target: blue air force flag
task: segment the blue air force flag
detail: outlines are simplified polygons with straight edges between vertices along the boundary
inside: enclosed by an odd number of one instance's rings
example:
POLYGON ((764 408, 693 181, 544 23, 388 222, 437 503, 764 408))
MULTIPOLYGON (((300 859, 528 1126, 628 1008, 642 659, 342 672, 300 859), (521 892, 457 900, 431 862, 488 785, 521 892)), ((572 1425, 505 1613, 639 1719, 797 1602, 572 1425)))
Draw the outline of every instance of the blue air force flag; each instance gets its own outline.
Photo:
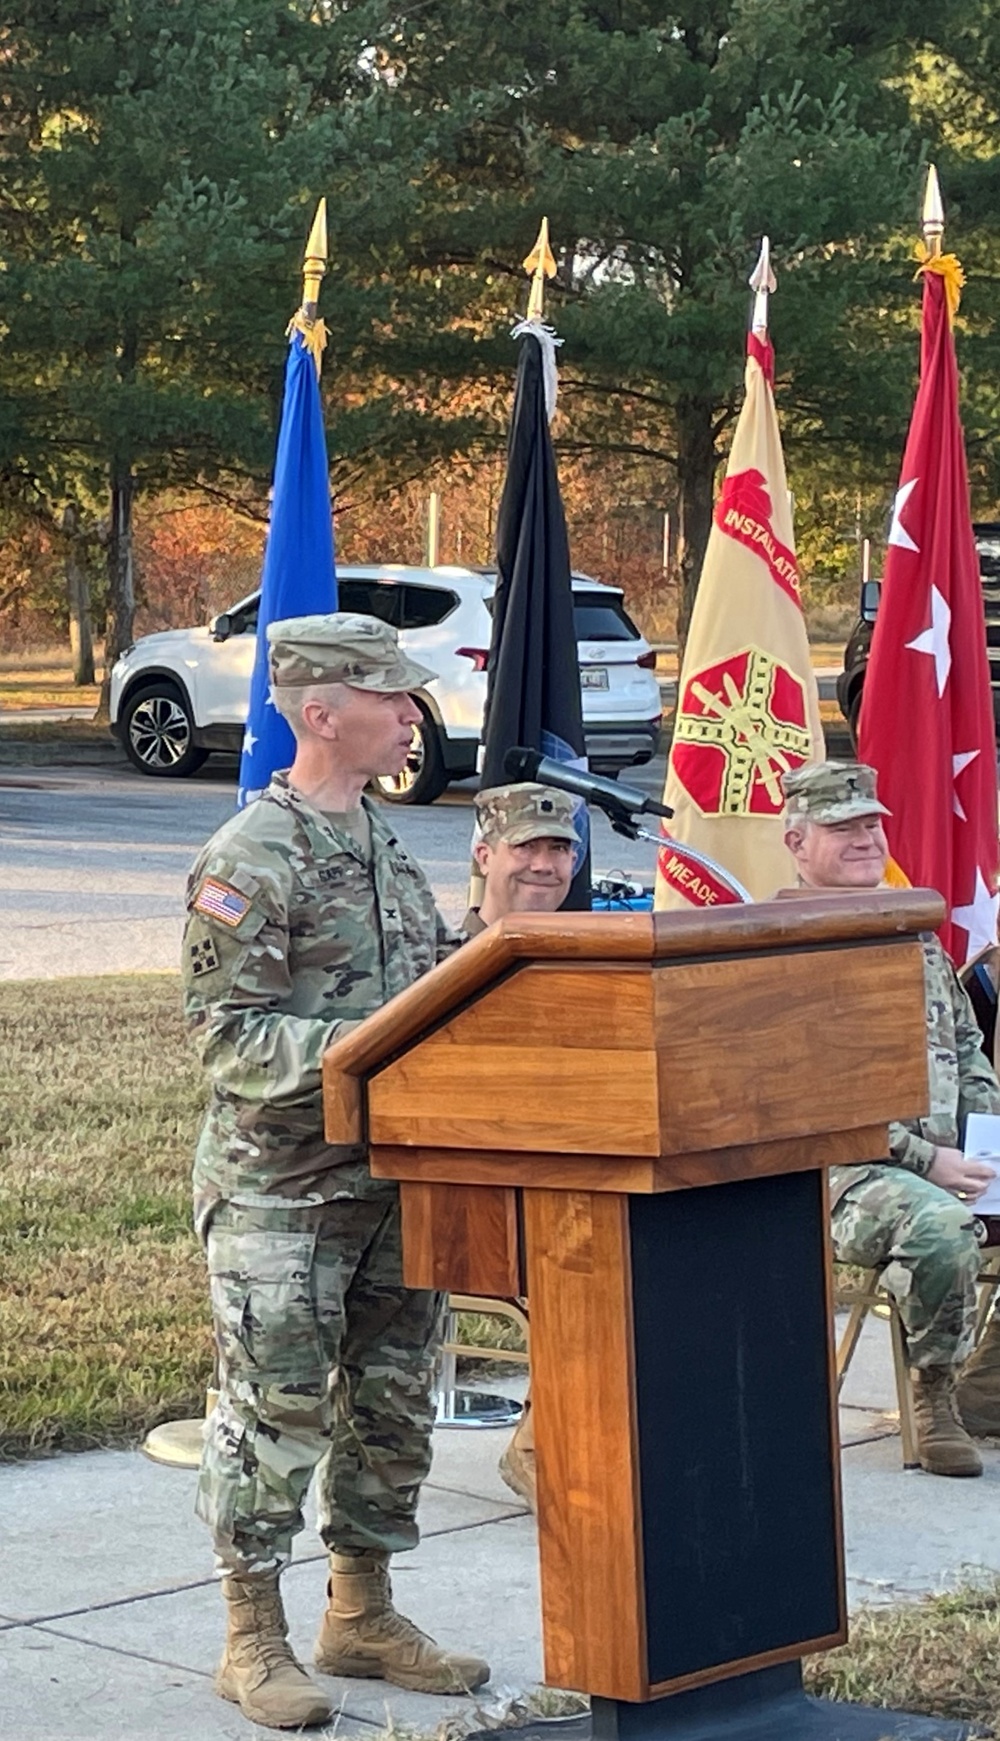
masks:
POLYGON ((332 612, 338 609, 328 464, 316 361, 301 330, 292 333, 286 367, 283 405, 274 467, 271 515, 265 554, 248 717, 241 755, 238 808, 242 808, 266 790, 273 772, 291 765, 295 751, 293 733, 274 705, 269 676, 267 628, 272 621, 303 615, 332 612))

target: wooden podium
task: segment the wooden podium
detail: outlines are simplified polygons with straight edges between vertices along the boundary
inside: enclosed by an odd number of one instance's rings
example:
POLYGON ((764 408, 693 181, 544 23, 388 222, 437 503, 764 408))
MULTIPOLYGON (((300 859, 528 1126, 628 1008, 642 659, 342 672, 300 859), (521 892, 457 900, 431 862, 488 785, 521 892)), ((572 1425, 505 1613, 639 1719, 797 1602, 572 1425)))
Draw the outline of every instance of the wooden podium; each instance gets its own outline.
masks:
POLYGON ((813 1737, 960 1735, 961 1728, 806 1697, 799 1659, 847 1638, 825 1167, 885 1156, 887 1120, 917 1115, 928 1105, 921 931, 939 924, 944 906, 932 892, 883 890, 724 908, 713 913, 522 916, 496 924, 328 1050, 323 1067, 328 1139, 369 1142, 372 1173, 401 1181, 406 1282, 465 1293, 530 1297, 545 1680, 592 1695, 593 1735, 612 1741, 648 1736, 813 1737))

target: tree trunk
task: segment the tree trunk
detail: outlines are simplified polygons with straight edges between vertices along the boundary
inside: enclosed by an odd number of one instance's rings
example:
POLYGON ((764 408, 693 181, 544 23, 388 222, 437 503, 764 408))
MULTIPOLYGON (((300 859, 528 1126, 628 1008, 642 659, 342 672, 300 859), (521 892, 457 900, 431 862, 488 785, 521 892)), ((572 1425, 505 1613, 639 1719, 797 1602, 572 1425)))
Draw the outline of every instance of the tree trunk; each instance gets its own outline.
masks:
POLYGON ((135 480, 130 466, 124 462, 116 462, 111 470, 110 520, 107 555, 108 591, 104 671, 98 717, 107 718, 109 709, 110 673, 120 653, 132 643, 135 606, 132 538, 132 514, 135 489, 135 480))
POLYGON ((85 563, 81 559, 81 552, 78 510, 74 504, 68 504, 62 516, 62 530, 66 540, 65 571, 69 617, 69 634, 74 684, 78 686, 92 685, 95 679, 89 582, 85 563))
POLYGON ((678 488, 677 566, 680 582, 678 624, 679 657, 682 657, 712 522, 715 471, 718 462, 713 433, 713 407, 709 400, 689 399, 679 401, 677 416, 677 464, 678 488))

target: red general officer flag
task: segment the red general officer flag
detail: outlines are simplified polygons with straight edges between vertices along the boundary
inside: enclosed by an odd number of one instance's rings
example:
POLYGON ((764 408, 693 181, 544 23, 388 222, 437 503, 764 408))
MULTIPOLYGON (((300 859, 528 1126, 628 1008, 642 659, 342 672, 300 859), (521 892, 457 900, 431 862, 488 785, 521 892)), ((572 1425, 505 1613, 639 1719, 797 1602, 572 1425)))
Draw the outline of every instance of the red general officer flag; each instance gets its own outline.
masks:
POLYGON ((958 405, 958 376, 951 323, 963 279, 954 256, 935 256, 924 262, 920 379, 891 522, 880 602, 865 682, 859 733, 859 756, 878 770, 879 794, 893 814, 885 821, 892 857, 912 885, 936 888, 947 902, 948 915, 940 933, 943 944, 958 966, 996 939, 998 812, 995 736, 979 565, 971 523, 965 452, 958 405))

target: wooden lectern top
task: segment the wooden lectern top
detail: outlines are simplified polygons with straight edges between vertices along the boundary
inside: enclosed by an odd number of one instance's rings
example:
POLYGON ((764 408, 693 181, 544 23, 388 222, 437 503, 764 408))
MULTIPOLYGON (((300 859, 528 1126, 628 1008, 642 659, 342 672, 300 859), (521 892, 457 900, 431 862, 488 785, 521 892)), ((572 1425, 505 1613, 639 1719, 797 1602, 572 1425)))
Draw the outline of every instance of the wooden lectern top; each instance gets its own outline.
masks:
POLYGON ((327 1138, 335 1143, 370 1140, 375 1147, 495 1148, 501 1124, 504 1149, 651 1156, 725 1148, 788 1135, 781 1102, 800 1099, 802 1071, 814 1072, 822 1105, 814 1133, 842 1128, 845 1104, 854 1129, 884 1122, 884 1088, 891 1087, 892 1117, 911 1117, 923 1109, 926 1089, 918 1031, 922 1026, 919 951, 897 948, 941 922, 943 903, 931 890, 880 890, 817 895, 692 913, 520 915, 497 922, 327 1050, 323 1067, 327 1138), (717 1069, 726 1056, 728 1104, 720 1107, 717 1069))
POLYGON ((795 899, 733 905, 703 911, 605 914, 572 913, 522 914, 501 919, 392 1000, 327 1051, 331 1070, 359 1074, 376 1067, 391 1052, 516 964, 526 960, 655 961, 725 952, 762 951, 812 944, 847 943, 880 937, 905 936, 937 928, 945 914, 945 903, 934 890, 882 890, 817 893, 795 899))

